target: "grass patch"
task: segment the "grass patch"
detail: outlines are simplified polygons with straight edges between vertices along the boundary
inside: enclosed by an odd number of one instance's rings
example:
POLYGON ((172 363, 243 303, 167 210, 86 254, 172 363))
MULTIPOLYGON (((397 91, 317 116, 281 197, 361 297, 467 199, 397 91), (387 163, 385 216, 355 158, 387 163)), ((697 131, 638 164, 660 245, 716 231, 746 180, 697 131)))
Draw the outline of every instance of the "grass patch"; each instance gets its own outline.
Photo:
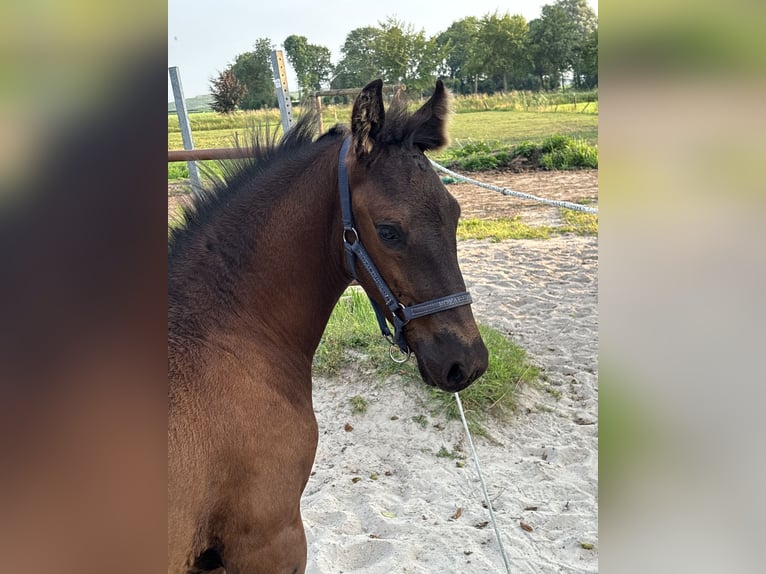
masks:
MULTIPOLYGON (((520 385, 530 383, 540 376, 540 369, 528 362, 526 352, 520 347, 511 342, 504 334, 493 328, 480 324, 479 329, 483 340, 489 351, 489 366, 482 378, 460 393, 461 401, 471 430, 480 434, 484 434, 481 424, 487 413, 507 414, 516 408, 516 394, 520 385)), ((430 397, 450 419, 460 419, 456 402, 451 394, 429 388, 430 397)))
MULTIPOLYGON (((179 162, 168 162, 168 181, 175 181, 189 178, 188 162, 183 161, 179 162)), ((220 177, 223 173, 219 162, 226 160, 205 160, 203 161, 197 161, 198 169, 203 182, 207 177, 209 173, 220 177)), ((219 147, 230 147, 230 143, 229 145, 219 147)))
POLYGON ((470 239, 488 239, 494 242, 511 239, 547 239, 555 229, 545 226, 531 226, 521 222, 517 216, 513 218, 500 218, 491 220, 471 218, 467 219, 460 219, 458 223, 457 236, 459 240, 470 239))
POLYGON ((362 414, 366 413, 368 406, 367 401, 363 397, 359 395, 355 395, 349 399, 351 406, 352 414, 362 414))
MULTIPOLYGON (((414 359, 400 365, 389 360, 386 346, 379 334, 375 316, 364 292, 357 288, 349 288, 339 302, 332 314, 314 358, 314 374, 330 376, 337 375, 344 367, 362 361, 370 363, 380 378, 396 375, 405 383, 423 385, 414 359)), ((539 370, 528 362, 524 350, 511 342, 503 333, 484 325, 478 325, 481 335, 489 351, 489 368, 482 378, 460 393, 469 424, 475 432, 483 433, 481 422, 488 412, 504 413, 515 408, 515 393, 520 385, 531 382, 539 376, 539 370)), ((435 412, 445 413, 448 418, 460 418, 453 395, 436 389, 426 388, 435 412)), ((425 427, 429 424, 427 417, 422 414, 412 418, 413 422, 425 427)))
POLYGON ((442 446, 436 454, 436 457, 441 458, 448 458, 454 460, 461 460, 465 458, 465 455, 464 455, 455 449, 451 450, 453 451, 448 450, 445 446, 442 446))
POLYGON ((449 132, 454 148, 462 142, 473 140, 495 141, 505 145, 514 146, 526 141, 541 141, 552 134, 561 134, 569 137, 582 139, 594 145, 598 140, 598 116, 571 113, 537 112, 489 111, 453 115, 449 125, 449 132))
POLYGON ((419 425, 424 429, 427 428, 428 424, 428 419, 425 415, 421 414, 414 416, 410 419, 414 422, 419 425))
MULTIPOLYGON (((204 131, 212 131, 244 129, 251 125, 267 125, 281 130, 281 119, 279 109, 266 109, 264 110, 254 110, 236 111, 230 114, 220 114, 210 111, 188 114, 189 122, 193 134, 204 131)), ((177 114, 168 114, 168 133, 180 133, 180 126, 177 114)))
POLYGON ((598 215, 594 214, 566 209, 561 209, 561 214, 566 226, 561 228, 561 232, 569 232, 584 236, 591 235, 598 235, 598 215))
POLYGON ((175 180, 189 178, 189 173, 188 166, 186 162, 172 162, 168 164, 168 180, 175 180))
POLYGON ((340 299, 332 314, 314 357, 314 373, 329 376, 337 375, 344 366, 359 359, 358 353, 366 354, 373 349, 388 351, 377 335, 377 323, 374 312, 365 293, 358 288, 348 288, 340 299))

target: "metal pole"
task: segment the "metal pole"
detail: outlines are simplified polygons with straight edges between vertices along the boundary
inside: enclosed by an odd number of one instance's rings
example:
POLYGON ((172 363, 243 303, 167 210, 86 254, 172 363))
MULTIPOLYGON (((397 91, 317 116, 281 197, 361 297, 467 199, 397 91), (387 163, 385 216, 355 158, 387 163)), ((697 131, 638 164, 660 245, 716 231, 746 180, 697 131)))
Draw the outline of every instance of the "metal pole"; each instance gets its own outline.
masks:
POLYGON ((293 125, 293 119, 291 102, 288 89, 283 54, 281 50, 273 50, 271 53, 271 61, 272 65, 274 82, 279 102, 283 131, 286 134, 293 125))
POLYGON ((318 134, 322 134, 324 130, 323 127, 322 115, 321 114, 322 108, 321 101, 321 97, 315 91, 314 95, 315 99, 315 107, 317 115, 318 121, 318 134))
MULTIPOLYGON (((169 67, 168 69, 174 96, 176 110, 179 120, 180 129, 185 150, 193 150, 194 148, 191 129, 187 111, 179 72, 177 67, 169 67)), ((188 161, 187 163, 193 192, 198 195, 202 193, 202 187, 197 165, 195 161, 188 161)))

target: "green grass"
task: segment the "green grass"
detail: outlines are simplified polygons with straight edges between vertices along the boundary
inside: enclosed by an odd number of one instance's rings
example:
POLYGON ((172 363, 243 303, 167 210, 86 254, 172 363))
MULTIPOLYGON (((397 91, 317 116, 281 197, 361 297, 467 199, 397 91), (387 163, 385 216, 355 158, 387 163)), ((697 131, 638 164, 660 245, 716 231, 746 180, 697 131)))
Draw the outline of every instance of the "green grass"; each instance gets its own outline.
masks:
MULTIPOLYGON (((400 365, 390 361, 386 342, 380 337, 376 320, 366 295, 358 288, 349 288, 341 299, 332 314, 314 359, 314 373, 318 375, 334 376, 340 373, 345 366, 367 362, 372 365, 380 379, 395 375, 406 383, 423 385, 414 359, 400 365)), ((493 328, 479 324, 479 331, 489 351, 489 369, 476 383, 461 392, 461 398, 470 426, 477 432, 483 432, 481 422, 488 412, 505 413, 515 408, 516 391, 520 385, 534 381, 539 375, 539 369, 528 362, 524 350, 511 342, 505 335, 493 328)), ((459 418, 453 395, 428 386, 427 390, 434 413, 444 413, 449 418, 459 418)), ((420 414, 414 422, 427 425, 427 418, 420 414)))
POLYGON ((533 239, 548 239, 552 234, 571 233, 584 236, 598 235, 598 215, 562 208, 560 210, 564 225, 558 227, 544 226, 531 226, 521 222, 518 217, 510 218, 484 219, 471 218, 458 220, 457 236, 459 240, 472 239, 487 239, 493 242, 498 242, 506 240, 533 239))
POLYGON ((598 235, 598 214, 588 213, 566 209, 561 209, 561 215, 566 225, 559 229, 562 232, 569 232, 584 236, 589 235, 598 235))
POLYGON ((353 414, 362 414, 366 413, 368 407, 368 403, 363 397, 359 395, 355 395, 349 399, 351 405, 351 409, 353 414))
MULTIPOLYGON (((539 368, 529 363, 524 349, 514 344, 501 332, 485 325, 479 324, 479 331, 489 351, 489 365, 486 373, 474 384, 460 392, 461 399, 467 420, 472 431, 484 434, 481 423, 488 413, 503 415, 516 409, 516 398, 519 386, 536 381, 540 374, 539 368)), ((459 414, 456 402, 450 394, 429 388, 429 394, 432 400, 440 405, 447 418, 458 419, 459 414)))
MULTIPOLYGON (((191 113, 198 112, 202 112, 211 110, 211 105, 213 101, 213 97, 209 94, 196 96, 185 99, 187 112, 191 113)), ((168 115, 172 114, 175 115, 176 111, 176 107, 174 102, 168 102, 168 115)))
POLYGON ((513 218, 500 218, 491 220, 474 218, 466 219, 460 219, 458 223, 457 234, 458 239, 488 239, 494 242, 511 239, 547 239, 555 229, 547 226, 530 226, 521 222, 517 216, 513 218))
POLYGON ((513 91, 502 94, 483 94, 460 96, 454 97, 454 107, 456 112, 463 113, 474 111, 503 111, 572 112, 594 114, 598 114, 598 94, 597 90, 580 92, 549 92, 513 91))
POLYGON ((456 449, 451 450, 453 451, 448 450, 445 446, 441 446, 439 450, 436 454, 436 458, 448 458, 454 460, 460 460, 465 459, 465 455, 456 449))
POLYGON ((419 415, 416 415, 411 418, 412 422, 416 423, 424 429, 427 428, 429 422, 427 417, 426 416, 422 414, 417 414, 419 415))
POLYGON ((377 323, 374 313, 364 292, 357 288, 349 288, 340 299, 332 315, 323 335, 322 340, 314 356, 314 369, 316 373, 330 376, 337 375, 344 366, 354 361, 347 353, 348 348, 365 353, 373 348, 388 350, 379 340, 371 335, 377 333, 377 323))
POLYGON ((449 132, 453 148, 468 140, 479 140, 494 141, 508 145, 516 145, 525 141, 539 141, 553 134, 561 134, 574 138, 579 138, 594 145, 598 138, 598 116, 559 112, 536 112, 490 111, 472 113, 454 114, 449 125, 449 132))
MULTIPOLYGON (((176 162, 168 163, 168 181, 175 181, 189 178, 188 164, 184 161, 180 162, 176 162)), ((222 173, 221 167, 218 161, 214 160, 206 160, 197 162, 201 177, 205 179, 206 174, 209 173, 220 176, 222 173)))
POLYGON ((173 162, 168 164, 168 180, 184 179, 189 177, 189 173, 188 166, 186 162, 173 162))
MULTIPOLYGON (((194 113, 188 115, 191 128, 193 133, 204 131, 215 131, 222 130, 243 129, 251 125, 268 125, 274 128, 281 128, 281 117, 278 109, 259 110, 237 111, 230 114, 220 114, 211 111, 194 113)), ((168 115, 168 133, 180 133, 178 117, 174 115, 168 115)))

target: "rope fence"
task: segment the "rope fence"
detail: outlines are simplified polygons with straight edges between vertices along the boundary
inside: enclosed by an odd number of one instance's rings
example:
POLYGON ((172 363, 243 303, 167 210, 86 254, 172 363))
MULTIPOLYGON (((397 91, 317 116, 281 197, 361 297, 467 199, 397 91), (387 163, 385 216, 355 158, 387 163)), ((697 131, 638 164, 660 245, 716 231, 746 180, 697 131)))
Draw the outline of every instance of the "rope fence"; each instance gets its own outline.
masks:
POLYGON ((543 203, 551 206, 569 209, 589 213, 598 214, 597 208, 564 201, 546 199, 538 196, 492 185, 472 179, 457 173, 439 164, 432 160, 430 160, 433 167, 438 170, 458 180, 473 184, 500 193, 505 196, 511 196, 543 203))

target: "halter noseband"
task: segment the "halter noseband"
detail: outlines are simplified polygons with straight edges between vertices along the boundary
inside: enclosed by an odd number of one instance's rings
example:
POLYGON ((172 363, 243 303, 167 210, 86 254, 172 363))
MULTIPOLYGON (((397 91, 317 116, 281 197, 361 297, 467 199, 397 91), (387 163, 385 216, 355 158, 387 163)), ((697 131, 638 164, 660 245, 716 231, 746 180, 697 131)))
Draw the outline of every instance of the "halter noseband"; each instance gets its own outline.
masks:
POLYGON ((410 320, 472 303, 471 295, 467 292, 449 295, 413 305, 406 306, 399 302, 386 283, 363 245, 354 225, 349 184, 345 158, 352 139, 347 137, 340 150, 338 179, 343 226, 343 241, 349 267, 354 279, 358 279, 356 268, 356 260, 360 262, 369 275, 383 299, 393 318, 394 332, 393 336, 388 326, 385 316, 379 307, 368 293, 369 298, 377 319, 382 335, 392 344, 389 353, 394 362, 405 362, 409 357, 411 352, 405 340, 403 328, 410 320), (405 356, 404 360, 397 360, 394 355, 396 348, 405 356))

